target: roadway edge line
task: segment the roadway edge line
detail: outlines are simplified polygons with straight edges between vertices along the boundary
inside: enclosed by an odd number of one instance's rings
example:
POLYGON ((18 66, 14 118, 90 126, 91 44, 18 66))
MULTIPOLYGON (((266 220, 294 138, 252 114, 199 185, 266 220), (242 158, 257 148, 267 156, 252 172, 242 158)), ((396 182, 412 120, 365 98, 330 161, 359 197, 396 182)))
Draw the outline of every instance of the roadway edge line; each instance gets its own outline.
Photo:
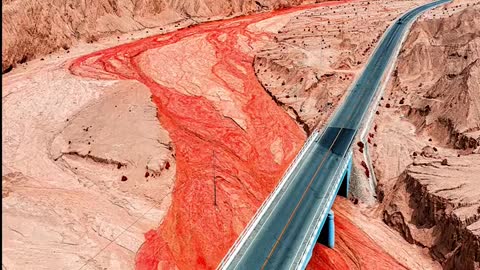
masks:
MULTIPOLYGON (((451 2, 452 1, 447 1, 438 3, 427 9, 415 15, 405 28, 400 42, 396 45, 392 55, 392 59, 390 59, 390 63, 388 69, 384 73, 382 77, 382 83, 376 87, 376 91, 377 99, 382 95, 377 94, 382 91, 388 81, 383 79, 390 76, 393 68, 398 58, 399 52, 401 49, 403 44, 408 36, 410 32, 411 26, 415 23, 419 16, 423 15, 427 11, 434 9, 444 4, 451 2)), ((399 20, 406 14, 422 6, 424 6, 420 5, 409 10, 397 18, 387 29, 381 39, 377 44, 380 45, 386 35, 397 22, 399 20)), ((308 252, 305 250, 302 255, 302 259, 297 263, 296 269, 303 269, 302 267, 309 262, 305 262, 306 255, 310 254, 310 251, 308 252)), ((353 152, 350 151, 350 154, 346 154, 343 158, 350 155, 350 158, 353 158, 353 152)), ((368 112, 373 113, 369 110, 362 115, 363 119, 368 112)), ((340 170, 337 169, 334 176, 338 177, 337 175, 340 170)), ((377 104, 379 103, 372 103, 373 98, 370 102, 370 106, 373 104, 377 104)), ((346 163, 342 166, 344 171, 346 167, 346 163)), ((329 210, 333 204, 333 200, 331 201, 329 210)), ((323 219, 321 223, 323 227, 325 221, 323 219)), ((371 59, 371 57, 366 64, 367 67, 371 59)), ((374 54, 378 47, 377 46, 372 54, 374 54)), ((351 143, 354 141, 355 137, 353 137, 351 143)), ((359 77, 363 74, 363 69, 362 71, 359 77)), ((315 230, 311 231, 315 233, 315 230)), ((428 3, 424 5, 431 4, 428 3)), ((316 228, 320 226, 315 226, 316 228)), ((316 239, 310 238, 314 240, 316 239)), ((312 240, 309 241, 312 242, 312 240)))
MULTIPOLYGON (((309 251, 313 251, 315 241, 318 237, 321 229, 324 225, 328 211, 322 211, 324 212, 316 211, 315 215, 317 215, 310 224, 311 224, 315 221, 321 220, 315 225, 313 230, 310 230, 309 235, 306 235, 302 241, 302 243, 306 241, 305 239, 310 238, 307 241, 307 247, 312 246, 312 248, 308 248, 303 251, 300 261, 297 261, 295 269, 304 269, 304 264, 306 267, 307 259, 307 255, 312 253, 309 251), (318 216, 318 212, 322 213, 318 216)), ((324 210, 330 210, 333 204, 335 196, 337 195, 340 185, 336 186, 338 182, 342 181, 343 172, 348 166, 348 164, 353 157, 353 154, 350 148, 342 158, 344 161, 342 165, 338 167, 333 176, 335 185, 330 185, 328 189, 329 191, 333 189, 337 186, 336 190, 332 195, 327 198, 327 203, 330 205, 324 210), (349 157, 346 159, 344 158, 349 157)), ((296 262, 292 262, 292 267, 296 262)), ((295 255, 298 255, 298 250, 297 252, 295 255)))
POLYGON ((257 210, 255 215, 251 218, 249 222, 235 242, 217 267, 217 269, 222 269, 230 265, 232 261, 235 256, 239 251, 236 247, 243 244, 254 229, 256 224, 260 221, 261 217, 265 214, 265 212, 285 185, 288 179, 293 172, 295 167, 297 167, 300 161, 304 156, 307 150, 311 144, 313 144, 316 138, 320 133, 315 130, 307 139, 298 153, 292 162, 287 169, 279 182, 274 189, 265 199, 261 206, 257 210))
MULTIPOLYGON (((391 78, 394 69, 397 65, 399 54, 403 46, 411 31, 412 25, 417 21, 418 17, 422 16, 426 12, 434 9, 444 4, 451 3, 451 0, 446 2, 440 3, 416 15, 412 20, 407 26, 401 40, 396 47, 392 58, 386 71, 382 77, 382 82, 378 88, 375 95, 373 104, 378 105, 386 89, 386 87, 391 78)), ((359 135, 361 141, 365 146, 365 150, 363 154, 364 160, 365 160, 369 170, 371 173, 371 178, 369 184, 372 194, 374 193, 377 183, 375 174, 367 141, 367 134, 369 130, 370 130, 375 118, 374 112, 378 106, 372 107, 366 112, 366 119, 362 123, 360 127, 361 131, 359 135)), ((402 17, 399 17, 390 25, 388 30, 402 17)), ((406 12, 408 12, 413 10, 418 7, 415 7, 410 10, 406 12)))
MULTIPOLYGON (((305 150, 314 142, 313 138, 324 132, 324 127, 320 131, 316 130, 308 138, 293 161, 287 169, 280 181, 274 189, 264 201, 238 238, 217 267, 218 270, 229 265, 235 256, 239 251, 235 248, 244 243, 250 234, 254 231, 254 227, 264 215, 266 210, 278 195, 292 173, 294 168, 297 167, 300 161, 304 156, 306 152, 305 150)), ((396 47, 393 57, 390 61, 389 67, 382 77, 383 77, 381 85, 376 87, 376 91, 377 105, 379 96, 378 89, 382 88, 383 89, 386 83, 385 80, 385 74, 391 75, 393 65, 390 63, 395 63, 398 57, 398 53, 407 37, 411 27, 418 17, 427 11, 452 1, 446 1, 433 6, 417 14, 405 29, 407 30, 403 33, 401 41, 396 47)), ((370 57, 368 61, 364 66, 359 74, 352 83, 344 96, 343 100, 348 97, 364 70, 371 60, 370 57)), ((384 33, 389 32, 391 27, 405 14, 423 5, 415 7, 408 11, 398 18, 388 27, 384 33)), ((375 54, 386 35, 384 34, 381 39, 377 42, 377 45, 371 55, 375 54)), ((338 112, 342 110, 338 107, 330 119, 334 119, 338 112)), ((337 177, 339 169, 333 174, 337 177)), ((363 118, 366 113, 365 111, 361 118, 363 118)), ((345 162, 342 167, 346 167, 345 162)), ((371 114, 371 110, 367 111, 371 114)), ((343 101, 341 106, 345 103, 343 101)), ((344 155, 344 158, 348 155, 344 155)))

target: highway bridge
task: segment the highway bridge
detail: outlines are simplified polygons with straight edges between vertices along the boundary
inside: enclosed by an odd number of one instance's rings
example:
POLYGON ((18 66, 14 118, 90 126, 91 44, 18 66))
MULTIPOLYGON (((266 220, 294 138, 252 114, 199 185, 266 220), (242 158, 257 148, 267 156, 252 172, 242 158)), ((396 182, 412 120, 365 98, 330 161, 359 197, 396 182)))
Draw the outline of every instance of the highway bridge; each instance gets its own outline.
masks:
POLYGON ((373 100, 381 82, 399 51, 401 44, 414 20, 424 11, 449 1, 440 0, 412 9, 403 15, 387 29, 361 74, 351 87, 346 98, 325 127, 320 131, 316 131, 310 136, 276 188, 265 201, 218 267, 220 269, 304 269, 310 259, 315 244, 322 232, 321 241, 330 247, 334 246, 333 214, 331 207, 338 192, 346 196, 348 192, 349 177, 352 157, 351 146, 366 113, 374 104, 373 100))

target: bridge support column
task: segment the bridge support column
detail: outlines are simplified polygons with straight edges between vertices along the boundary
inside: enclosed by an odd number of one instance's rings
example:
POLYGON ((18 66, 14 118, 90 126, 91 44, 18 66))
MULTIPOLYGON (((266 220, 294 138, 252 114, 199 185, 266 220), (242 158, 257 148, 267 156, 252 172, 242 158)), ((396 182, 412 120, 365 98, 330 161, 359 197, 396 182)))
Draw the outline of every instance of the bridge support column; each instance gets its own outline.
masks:
POLYGON ((326 218, 325 222, 321 231, 318 239, 317 242, 326 246, 333 249, 335 244, 335 234, 334 215, 334 211, 330 210, 326 218))
POLYGON ((338 192, 338 195, 342 196, 346 198, 348 197, 350 182, 352 166, 352 162, 353 156, 349 159, 347 167, 344 173, 342 179, 343 177, 342 182, 338 192))

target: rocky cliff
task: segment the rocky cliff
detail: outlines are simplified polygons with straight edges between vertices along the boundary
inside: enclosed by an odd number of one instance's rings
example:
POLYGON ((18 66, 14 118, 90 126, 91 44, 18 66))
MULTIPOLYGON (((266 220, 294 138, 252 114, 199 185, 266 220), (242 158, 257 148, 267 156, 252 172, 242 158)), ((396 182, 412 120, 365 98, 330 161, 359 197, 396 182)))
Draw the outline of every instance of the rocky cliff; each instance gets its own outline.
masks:
POLYGON ((414 3, 409 1, 398 2, 394 1, 355 1, 337 8, 331 7, 309 11, 299 14, 291 19, 283 28, 279 29, 271 43, 256 54, 254 66, 257 77, 265 89, 301 126, 308 133, 321 123, 325 123, 343 97, 354 78, 363 67, 383 32, 394 19, 409 8, 421 2, 414 3))
POLYGON ((425 20, 416 24, 410 36, 407 40, 400 58, 394 84, 394 91, 399 93, 391 101, 406 110, 407 115, 417 127, 419 132, 428 134, 442 144, 461 149, 475 149, 480 143, 480 52, 480 8, 471 8, 447 18, 425 20))
POLYGON ((439 160, 419 159, 409 166, 399 179, 385 202, 386 207, 383 213, 383 218, 386 223, 400 232, 407 241, 429 249, 432 256, 442 262, 444 269, 478 269, 480 260, 480 191, 477 187, 480 183, 480 156, 476 154, 459 157, 449 157, 446 162, 439 160))
POLYGON ((440 262, 444 269, 478 269, 480 265, 480 188, 480 158, 479 154, 480 124, 480 72, 479 68, 480 22, 480 10, 477 3, 455 2, 428 13, 415 23, 401 51, 396 69, 388 83, 387 91, 381 99, 369 141, 373 145, 372 157, 378 182, 379 198, 382 204, 378 213, 385 222, 399 232, 409 242, 426 249, 434 259, 440 262))
POLYGON ((283 0, 279 1, 271 0, 222 0, 218 1, 208 0, 196 0, 192 1, 178 0, 156 0, 139 1, 117 0, 84 1, 66 0, 56 1, 52 0, 42 1, 29 0, 25 1, 13 0, 2 0, 3 9, 2 14, 2 73, 9 71, 19 63, 24 63, 29 60, 61 49, 68 51, 71 46, 80 41, 91 43, 104 36, 146 29, 162 27, 171 27, 178 28, 182 21, 192 25, 196 22, 228 17, 298 5, 307 1, 301 0, 283 0))

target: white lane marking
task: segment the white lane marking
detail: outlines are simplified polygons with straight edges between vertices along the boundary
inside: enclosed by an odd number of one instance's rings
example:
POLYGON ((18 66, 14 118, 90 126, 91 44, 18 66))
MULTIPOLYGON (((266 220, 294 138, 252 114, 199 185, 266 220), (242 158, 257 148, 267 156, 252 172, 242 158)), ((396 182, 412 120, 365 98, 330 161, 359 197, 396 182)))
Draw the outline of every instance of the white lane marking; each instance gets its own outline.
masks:
MULTIPOLYGON (((319 132, 315 130, 313 134, 309 137, 296 157, 287 170, 285 174, 280 182, 274 190, 266 199, 252 219, 243 232, 234 244, 229 251, 226 256, 217 268, 219 269, 228 267, 233 261, 238 253, 242 248, 244 243, 247 241, 251 234, 256 228, 256 226, 272 203, 276 198, 279 192, 283 190, 284 185, 287 184, 288 180, 294 172, 294 168, 296 168, 300 162, 309 150, 308 150, 311 146, 316 140, 319 134, 319 132)), ((243 256, 240 258, 240 261, 243 256)))

